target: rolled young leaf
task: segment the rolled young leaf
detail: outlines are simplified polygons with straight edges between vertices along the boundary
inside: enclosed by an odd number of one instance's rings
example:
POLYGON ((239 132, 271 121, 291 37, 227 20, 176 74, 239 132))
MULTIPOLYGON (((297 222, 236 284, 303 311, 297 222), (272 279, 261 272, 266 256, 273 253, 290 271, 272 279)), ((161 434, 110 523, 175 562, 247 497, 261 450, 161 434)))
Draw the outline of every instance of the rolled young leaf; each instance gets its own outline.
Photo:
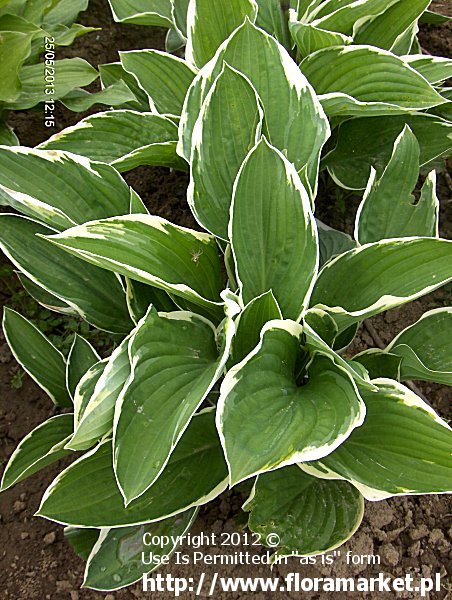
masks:
POLYGON ((281 319, 283 318, 279 307, 273 293, 269 291, 255 298, 248 303, 238 317, 236 324, 236 332, 233 342, 232 351, 233 363, 236 364, 241 361, 258 345, 262 328, 269 321, 281 319))
POLYGON ((427 238, 409 238, 407 239, 394 239, 365 245, 341 255, 326 264, 320 272, 311 299, 311 306, 319 305, 333 316, 342 331, 352 324, 383 311, 407 303, 440 287, 452 279, 452 242, 443 239, 427 238))
POLYGON ((254 488, 254 494, 243 508, 250 511, 248 525, 252 532, 259 533, 264 541, 269 534, 278 534, 280 541, 276 549, 277 556, 309 556, 331 551, 346 542, 356 531, 361 523, 364 511, 364 502, 361 493, 347 482, 322 480, 307 474, 296 466, 290 466, 273 472, 259 475, 254 488))
POLYGON ((209 411, 200 414, 194 418, 178 445, 162 475, 150 489, 126 508, 115 479, 112 460, 112 446, 110 442, 105 442, 77 461, 57 477, 47 490, 39 510, 39 515, 64 524, 92 527, 118 527, 145 524, 167 518, 183 512, 193 507, 205 504, 219 495, 227 487, 227 469, 215 427, 213 412, 209 411), (74 497, 78 498, 77 502, 72 501, 74 497))
POLYGON ((154 146, 156 164, 159 165, 158 146, 173 141, 174 165, 180 165, 181 159, 176 155, 175 145, 178 135, 177 126, 169 119, 156 114, 131 111, 127 110, 116 110, 96 114, 89 117, 53 136, 38 147, 42 150, 61 150, 84 156, 92 160, 111 164, 119 170, 130 154, 137 154, 140 150, 144 160, 149 152, 144 150, 148 146, 154 146))
POLYGON ((214 55, 221 43, 238 27, 248 18, 254 22, 257 14, 257 5, 255 0, 217 0, 214 4, 209 0, 190 0, 187 16, 187 39, 186 56, 188 61, 200 67, 207 63, 214 55))
POLYGON ((330 134, 329 124, 321 105, 312 88, 286 50, 273 38, 247 20, 221 46, 213 59, 198 74, 191 86, 187 95, 180 123, 180 137, 178 149, 179 154, 189 161, 191 156, 193 130, 203 103, 213 83, 222 70, 225 62, 248 78, 256 90, 262 102, 268 135, 272 144, 283 152, 290 162, 294 163, 298 172, 307 167, 307 176, 314 195, 316 191, 319 159, 322 148, 330 134), (271 86, 268 77, 268 72, 272 73, 271 86))
POLYGON ((156 50, 136 50, 125 52, 120 52, 121 63, 126 72, 134 76, 140 86, 148 96, 154 110, 161 114, 180 115, 188 89, 196 74, 195 68, 188 62, 176 56, 156 50))
POLYGON ((100 357, 88 341, 78 334, 75 334, 74 340, 68 355, 66 367, 66 386, 72 398, 74 396, 76 388, 81 379, 90 368, 95 364, 100 361, 100 357))
POLYGON ((427 180, 419 201, 415 204, 415 199, 412 193, 417 183, 419 172, 419 145, 410 128, 406 126, 395 142, 392 157, 380 179, 376 181, 376 173, 373 167, 367 188, 357 212, 355 227, 355 238, 361 244, 376 242, 385 239, 415 236, 438 237, 438 224, 439 202, 435 193, 436 182, 435 173, 427 180), (429 187, 433 188, 431 194, 426 193, 429 187))
POLYGON ((215 328, 201 316, 185 312, 159 313, 152 307, 139 324, 130 344, 131 375, 116 404, 114 426, 114 465, 117 481, 127 505, 142 494, 163 474, 167 463, 195 413, 221 375, 229 355, 232 333, 232 324, 228 325, 227 340, 220 355, 218 351, 215 328))
POLYGON ((141 579, 145 573, 150 574, 160 566, 154 562, 152 568, 147 568, 143 558, 154 555, 171 556, 185 535, 191 527, 197 515, 197 509, 191 509, 181 514, 148 525, 110 529, 102 529, 99 537, 87 558, 83 587, 101 591, 115 591, 137 582, 141 579), (161 540, 161 544, 151 544, 147 543, 143 551, 143 540, 161 540))
POLYGON ((82 226, 72 228, 59 235, 55 235, 48 238, 53 243, 90 263, 154 286, 211 309, 221 311, 219 294, 223 287, 217 246, 215 240, 212 236, 175 225, 159 217, 146 215, 131 215, 87 223, 82 226))
POLYGON ((293 165, 263 138, 249 153, 238 174, 234 187, 229 235, 235 260, 240 293, 245 304, 271 289, 284 317, 297 320, 307 306, 318 267, 318 254, 317 233, 308 195, 293 165))
POLYGON ((0 214, 0 247, 8 257, 29 279, 64 301, 86 320, 96 327, 115 333, 128 333, 133 325, 128 314, 124 291, 118 278, 114 275, 84 262, 51 245, 48 241, 39 236, 51 234, 55 232, 30 219, 12 214, 0 214))
POLYGON ((198 222, 207 230, 224 240, 228 240, 228 227, 234 182, 244 160, 260 137, 263 119, 263 114, 256 91, 245 77, 225 64, 222 72, 216 80, 205 100, 193 133, 191 162, 191 180, 187 195, 189 204, 198 222))
POLYGON ((62 354, 44 335, 37 327, 14 310, 5 307, 3 318, 3 331, 7 342, 15 358, 23 368, 48 395, 57 406, 73 406, 66 387, 66 360, 62 354))
POLYGON ((73 450, 84 450, 89 448, 104 436, 112 431, 115 405, 122 390, 130 374, 129 345, 131 336, 135 330, 133 330, 132 334, 126 337, 124 341, 114 351, 99 376, 94 383, 95 388, 91 387, 91 394, 81 415, 77 422, 73 436, 66 446, 73 450))
POLYGON ((228 464, 231 486, 254 475, 285 466, 327 455, 340 445, 350 434, 352 430, 362 424, 365 414, 365 408, 353 379, 347 372, 325 356, 317 358, 308 369, 308 381, 300 388, 297 383, 299 363, 302 359, 300 346, 302 327, 291 321, 270 321, 262 330, 260 344, 240 363, 229 371, 222 384, 217 410, 217 423, 228 464))
POLYGON ((362 427, 356 429, 345 443, 328 457, 312 464, 300 464, 301 468, 325 478, 342 478, 348 480, 359 489, 366 499, 374 501, 397 495, 433 493, 442 493, 451 491, 452 471, 452 459, 450 451, 452 439, 452 430, 430 407, 408 388, 389 379, 378 379, 373 381, 378 387, 378 393, 364 394, 367 410, 366 419, 362 427))
POLYGON ((95 387, 107 365, 107 360, 105 359, 97 362, 91 367, 87 371, 83 376, 77 385, 74 394, 74 430, 77 427, 94 392, 95 387))
POLYGON ((386 352, 402 357, 401 368, 401 378, 406 379, 415 379, 438 382, 447 385, 452 385, 452 362, 450 352, 450 341, 452 333, 452 308, 447 307, 432 310, 427 312, 415 323, 398 334, 386 349, 386 352))
POLYGON ((37 427, 22 440, 12 455, 4 471, 0 487, 0 491, 4 491, 19 482, 70 453, 71 452, 64 449, 64 443, 72 433, 73 421, 71 413, 52 417, 37 427))

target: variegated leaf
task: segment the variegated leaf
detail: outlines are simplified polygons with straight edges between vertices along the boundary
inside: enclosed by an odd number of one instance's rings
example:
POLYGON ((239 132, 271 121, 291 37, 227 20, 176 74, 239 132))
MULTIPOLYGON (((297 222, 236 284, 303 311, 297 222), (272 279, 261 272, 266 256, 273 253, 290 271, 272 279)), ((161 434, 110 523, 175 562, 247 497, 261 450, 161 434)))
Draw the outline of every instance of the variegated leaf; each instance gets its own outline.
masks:
POLYGON ((57 522, 85 527, 119 527, 146 524, 179 514, 193 507, 205 504, 219 495, 227 487, 227 469, 215 427, 213 412, 209 411, 195 417, 179 443, 162 475, 146 493, 126 507, 117 485, 113 470, 111 442, 105 442, 79 459, 57 477, 46 491, 39 510, 39 515, 57 522), (74 497, 78 499, 77 503, 72 502, 74 497))
POLYGON ((240 363, 229 371, 222 384, 217 411, 217 424, 228 463, 231 486, 254 475, 299 462, 327 456, 346 439, 354 428, 362 424, 365 414, 365 408, 353 379, 343 368, 337 366, 328 357, 319 357, 309 366, 307 382, 301 386, 298 379, 301 366, 309 360, 300 347, 303 328, 292 321, 270 321, 262 330, 260 344, 240 363))
POLYGON ((367 416, 363 425, 355 430, 347 441, 329 456, 316 463, 300 464, 302 469, 319 477, 348 480, 359 489, 366 499, 374 501, 398 495, 430 493, 442 493, 451 491, 452 471, 452 459, 450 451, 452 440, 452 430, 428 405, 406 387, 389 379, 378 379, 373 381, 378 387, 378 393, 364 394, 367 410, 367 416))

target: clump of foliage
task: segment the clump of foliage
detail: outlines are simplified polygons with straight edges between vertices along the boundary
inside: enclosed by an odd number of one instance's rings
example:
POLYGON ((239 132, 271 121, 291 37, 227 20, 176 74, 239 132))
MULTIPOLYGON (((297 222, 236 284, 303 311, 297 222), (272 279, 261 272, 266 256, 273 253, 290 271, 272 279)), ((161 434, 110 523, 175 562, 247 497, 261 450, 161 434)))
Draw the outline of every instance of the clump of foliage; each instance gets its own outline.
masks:
POLYGON ((0 186, 19 214, 0 214, 2 250, 34 287, 37 300, 58 313, 77 313, 92 325, 122 338, 112 355, 102 361, 87 342, 78 336, 67 359, 29 322, 12 309, 4 312, 4 333, 16 358, 57 404, 73 410, 49 419, 23 440, 9 462, 2 480, 3 491, 60 457, 83 452, 46 490, 38 515, 67 526, 68 537, 87 560, 85 586, 110 591, 137 581, 143 573, 139 540, 144 531, 177 536, 190 528, 199 507, 244 481, 254 486, 246 506, 249 529, 260 534, 275 532, 281 537, 277 555, 313 555, 336 548, 352 536, 362 520, 364 502, 406 494, 444 493, 450 490, 452 432, 447 423, 403 382, 413 379, 452 384, 448 343, 452 326, 452 308, 432 310, 396 337, 385 350, 364 352, 348 359, 344 354, 362 320, 425 295, 452 280, 452 243, 438 236, 438 202, 432 161, 451 152, 451 124, 437 112, 449 109, 440 82, 449 76, 452 62, 432 57, 412 59, 418 22, 429 2, 416 2, 402 32, 388 26, 387 13, 408 3, 400 2, 300 2, 287 11, 271 0, 147 2, 147 12, 126 13, 121 1, 111 1, 117 20, 169 26, 172 49, 186 43, 185 59, 154 50, 121 53, 121 63, 104 68, 104 76, 136 87, 136 106, 94 115, 35 149, 0 147, 0 186), (184 228, 148 213, 140 198, 118 173, 144 163, 189 170, 188 203, 203 232, 184 228), (314 218, 319 168, 327 168, 340 185, 364 190, 353 239, 314 218), (428 171, 417 203, 413 197, 421 166, 428 171))
MULTIPOLYGON (((99 77, 98 71, 86 61, 80 58, 58 58, 59 49, 71 45, 76 38, 96 30, 92 27, 86 27, 75 22, 80 12, 88 8, 89 0, 40 0, 36 2, 30 2, 26 0, 9 0, 0 2, 0 71, 2 83, 0 94, 0 143, 10 145, 16 145, 20 142, 7 124, 7 119, 9 111, 26 110, 46 102, 53 106, 57 100, 73 111, 85 111, 96 103, 115 105, 134 100, 135 96, 122 81, 99 92, 91 94, 81 88, 89 85, 99 77)), ((43 120, 50 115, 44 112, 43 120)))

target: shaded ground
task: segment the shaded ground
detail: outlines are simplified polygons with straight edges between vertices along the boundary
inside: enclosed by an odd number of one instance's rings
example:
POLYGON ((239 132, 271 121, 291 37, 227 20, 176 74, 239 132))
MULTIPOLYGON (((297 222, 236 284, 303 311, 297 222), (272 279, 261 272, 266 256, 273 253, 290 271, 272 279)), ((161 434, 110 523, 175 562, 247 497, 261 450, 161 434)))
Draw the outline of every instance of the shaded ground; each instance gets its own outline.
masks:
MULTIPOLYGON (((359 532, 341 551, 342 558, 348 548, 356 554, 375 554, 381 556, 381 565, 350 568, 339 558, 332 567, 303 567, 293 558, 288 564, 275 567, 273 575, 296 571, 308 576, 370 576, 381 571, 395 577, 409 573, 426 576, 439 572, 443 577, 444 588, 440 594, 432 594, 430 598, 445 598, 450 589, 446 574, 452 572, 450 541, 452 534, 452 504, 449 497, 404 497, 367 505, 364 522, 359 532)), ((13 600, 88 600, 102 598, 104 594, 80 589, 84 565, 64 540, 61 527, 33 516, 44 491, 59 469, 49 468, 0 496, 0 597, 13 600)), ((28 377, 24 376, 21 389, 14 389, 18 368, 4 341, 0 338, 0 459, 3 463, 10 455, 19 441, 34 427, 55 413, 52 404, 28 377)), ((163 32, 149 28, 112 25, 107 1, 93 0, 89 14, 83 17, 84 24, 103 25, 104 31, 79 39, 69 55, 82 56, 94 64, 116 60, 116 49, 162 47, 163 32)), ((128 175, 127 179, 145 199, 152 212, 187 226, 193 226, 194 222, 185 200, 187 178, 161 169, 140 168, 128 175)), ((373 318, 372 323, 385 343, 427 310, 450 304, 450 289, 442 289, 422 300, 373 318)), ((243 500, 237 493, 227 493, 200 512, 194 532, 219 533, 237 530, 238 525, 233 519, 243 500)), ((169 570, 174 576, 198 578, 205 571, 208 581, 217 570, 223 576, 269 576, 268 567, 193 567, 172 566, 169 570)), ((34 145, 47 138, 48 132, 42 125, 42 115, 39 111, 34 114, 18 114, 11 119, 24 145, 34 145)), ((333 205, 326 197, 319 208, 325 221, 339 228, 350 229, 357 200, 348 197, 333 205)), ((451 27, 423 28, 421 43, 433 53, 445 55, 451 52, 451 27)), ((420 384, 422 391, 445 419, 451 417, 447 388, 431 384, 420 384)), ((442 234, 450 238, 451 191, 445 178, 441 178, 442 234)), ((145 594, 137 587, 107 595, 107 599, 172 598, 172 594, 145 594)), ((82 117, 59 108, 57 119, 59 130, 74 123, 82 117)), ((376 344, 366 329, 362 328, 352 349, 358 351, 376 344)), ((301 598, 301 594, 268 594, 252 594, 255 599, 301 598)), ((10 283, 0 279, 1 303, 9 303, 11 295, 10 283)), ((306 594, 302 597, 320 599, 345 597, 338 594, 306 594)), ((437 2, 437 9, 451 12, 450 3, 437 2)), ((217 554, 220 549, 204 547, 205 553, 217 554)), ((244 598, 252 595, 230 593, 229 598, 244 598)), ((376 598, 377 595, 355 594, 354 598, 376 598)), ((391 598, 395 595, 379 594, 378 598, 391 598)))

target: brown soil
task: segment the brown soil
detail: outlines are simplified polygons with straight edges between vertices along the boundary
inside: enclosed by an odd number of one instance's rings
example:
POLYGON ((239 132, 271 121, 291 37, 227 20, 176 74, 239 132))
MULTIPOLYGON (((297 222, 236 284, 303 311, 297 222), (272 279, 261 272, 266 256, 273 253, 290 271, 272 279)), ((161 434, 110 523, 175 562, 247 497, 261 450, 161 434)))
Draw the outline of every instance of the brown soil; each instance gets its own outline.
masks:
MULTIPOLYGON (((450 540, 452 536, 452 501, 446 496, 396 498, 367 505, 363 524, 358 533, 341 551, 341 555, 332 566, 301 566, 295 558, 273 569, 272 577, 298 571, 304 576, 370 576, 382 572, 394 577, 410 573, 416 576, 442 575, 443 589, 439 594, 431 594, 429 598, 442 599, 450 596, 451 585, 448 576, 452 571, 450 540), (381 556, 381 566, 346 566, 344 559, 347 549, 356 554, 381 556)), ((52 467, 36 475, 0 496, 0 597, 13 600, 88 600, 106 597, 101 593, 80 589, 84 565, 64 540, 61 527, 33 516, 44 491, 59 469, 52 467)), ((0 338, 0 460, 4 464, 20 440, 33 428, 55 413, 54 406, 26 375, 19 390, 11 388, 11 378, 18 370, 4 340, 0 338)), ((82 20, 85 24, 98 24, 100 18, 104 29, 78 41, 68 52, 88 59, 94 64, 116 60, 116 48, 162 47, 163 32, 149 28, 112 25, 106 0, 92 0, 90 11, 82 20)), ((196 226, 185 201, 187 178, 164 169, 140 168, 129 174, 127 179, 145 199, 151 211, 186 226, 196 226)), ((450 303, 450 289, 444 288, 419 301, 373 318, 372 323, 385 344, 399 331, 416 320, 427 310, 450 303)), ((243 499, 237 492, 228 492, 201 511, 193 532, 206 534, 238 531, 238 525, 233 517, 238 513, 243 499)), ((198 578, 203 571, 209 582, 216 570, 222 576, 271 576, 268 567, 172 566, 166 571, 175 576, 198 578)), ((29 112, 11 117, 23 144, 34 145, 45 139, 49 133, 42 125, 42 114, 29 112)), ((356 200, 346 197, 343 211, 326 203, 322 208, 322 217, 334 227, 350 229, 356 200)), ((450 52, 450 29, 428 27, 421 34, 422 44, 432 52, 445 55, 450 52)), ((423 393, 444 418, 451 418, 450 400, 447 396, 447 388, 433 384, 419 384, 423 393)), ((450 237, 451 220, 451 191, 444 176, 441 185, 443 235, 450 237)), ((173 593, 143 593, 138 586, 105 596, 109 599, 127 600, 135 598, 173 598, 173 593)), ((231 598, 281 599, 300 598, 302 594, 280 593, 231 594, 231 598)), ((356 352, 377 345, 366 329, 362 327, 352 349, 356 352)), ((74 123, 83 116, 59 109, 58 129, 74 123)), ((304 593, 305 598, 345 598, 346 594, 304 593)), ((358 594, 354 598, 392 598, 395 594, 358 594)), ((451 10, 445 1, 433 5, 444 12, 451 10)), ((206 546, 202 550, 209 554, 219 554, 219 548, 206 546)), ((227 554, 249 547, 222 549, 227 554)), ((419 598, 416 594, 404 594, 403 598, 419 598)), ((9 301, 5 292, 1 299, 4 304, 9 301)), ((194 594, 184 594, 183 598, 192 598, 194 594)))

